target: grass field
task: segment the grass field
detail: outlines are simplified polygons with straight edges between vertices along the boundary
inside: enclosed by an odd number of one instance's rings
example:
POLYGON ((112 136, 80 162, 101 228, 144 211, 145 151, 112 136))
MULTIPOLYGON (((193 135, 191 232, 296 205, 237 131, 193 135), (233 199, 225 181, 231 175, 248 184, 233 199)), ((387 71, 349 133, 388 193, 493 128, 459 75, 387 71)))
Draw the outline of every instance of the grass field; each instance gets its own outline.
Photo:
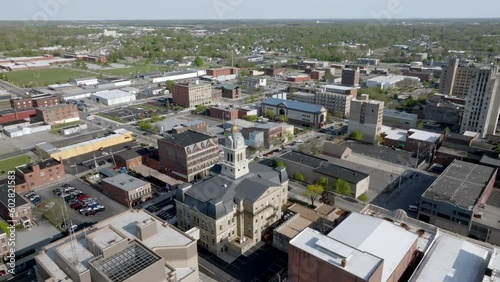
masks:
POLYGON ((66 83, 70 80, 75 78, 92 77, 92 74, 75 70, 66 69, 60 68, 55 69, 45 69, 37 70, 17 71, 6 73, 7 81, 18 86, 23 87, 39 87, 52 84, 61 83, 66 83))
POLYGON ((9 109, 11 108, 10 101, 8 100, 6 101, 0 101, 0 110, 4 110, 9 109))
POLYGON ((18 156, 6 159, 0 160, 0 176, 6 175, 7 174, 9 170, 13 170, 15 167, 29 163, 31 160, 28 156, 24 155, 20 155, 18 156))
POLYGON ((130 67, 124 68, 105 70, 100 71, 104 74, 120 76, 127 76, 131 77, 136 75, 138 73, 144 73, 148 72, 159 71, 157 70, 163 71, 167 69, 166 67, 163 67, 151 65, 131 65, 130 67))

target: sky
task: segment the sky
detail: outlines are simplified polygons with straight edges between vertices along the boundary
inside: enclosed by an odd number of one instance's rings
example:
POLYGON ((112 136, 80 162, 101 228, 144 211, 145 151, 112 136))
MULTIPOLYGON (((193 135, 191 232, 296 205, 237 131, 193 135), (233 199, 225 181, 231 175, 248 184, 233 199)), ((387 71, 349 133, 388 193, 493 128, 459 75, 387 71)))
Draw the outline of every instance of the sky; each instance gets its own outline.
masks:
POLYGON ((242 19, 364 19, 454 18, 500 18, 500 0, 476 0, 479 5, 473 5, 471 0, 305 0, 137 0, 20 0, 13 1, 3 0, 0 6, 2 10, 0 20, 109 20, 125 20, 158 19, 168 20, 183 19, 210 19, 219 20, 242 19))

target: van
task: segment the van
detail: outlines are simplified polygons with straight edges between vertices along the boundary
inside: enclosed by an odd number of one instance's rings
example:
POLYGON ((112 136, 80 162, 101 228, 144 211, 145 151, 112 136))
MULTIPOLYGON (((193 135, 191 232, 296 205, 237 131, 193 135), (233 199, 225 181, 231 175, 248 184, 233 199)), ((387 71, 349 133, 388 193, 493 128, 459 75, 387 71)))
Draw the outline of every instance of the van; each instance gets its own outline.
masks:
POLYGON ((408 207, 408 211, 414 212, 418 212, 419 208, 417 206, 411 205, 408 207))

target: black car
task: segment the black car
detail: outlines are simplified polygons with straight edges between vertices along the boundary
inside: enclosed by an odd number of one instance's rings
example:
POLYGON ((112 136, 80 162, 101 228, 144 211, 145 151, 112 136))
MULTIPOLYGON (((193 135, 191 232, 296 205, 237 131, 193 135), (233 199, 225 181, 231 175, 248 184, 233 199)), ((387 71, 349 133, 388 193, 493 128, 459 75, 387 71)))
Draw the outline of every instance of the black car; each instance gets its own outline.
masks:
POLYGON ((60 196, 62 193, 61 189, 58 188, 52 191, 55 195, 60 196))

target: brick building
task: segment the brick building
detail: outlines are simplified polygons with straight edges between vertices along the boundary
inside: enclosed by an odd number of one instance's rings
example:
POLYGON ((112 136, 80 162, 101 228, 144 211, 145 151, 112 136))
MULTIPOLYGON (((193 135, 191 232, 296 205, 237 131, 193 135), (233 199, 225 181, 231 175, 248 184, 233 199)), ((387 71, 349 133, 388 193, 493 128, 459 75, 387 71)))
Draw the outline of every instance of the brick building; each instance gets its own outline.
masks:
POLYGON ((26 193, 35 188, 40 186, 45 185, 59 181, 64 179, 65 175, 64 167, 62 163, 53 159, 43 161, 19 167, 16 168, 16 193, 26 193))
POLYGON ((15 121, 19 121, 19 120, 35 118, 36 116, 36 111, 33 107, 29 109, 25 109, 17 110, 12 109, 1 111, 0 112, 0 124, 3 124, 15 121))
POLYGON ((130 208, 148 200, 148 199, 152 198, 152 192, 151 183, 144 181, 134 177, 127 174, 119 174, 112 177, 104 178, 102 181, 102 189, 103 193, 125 206, 130 208))
POLYGON ((325 75, 326 71, 322 70, 312 70, 310 74, 311 78, 311 79, 316 80, 321 80, 325 75))
POLYGON ((342 72, 341 84, 347 86, 358 86, 360 81, 360 72, 359 68, 355 68, 357 69, 343 69, 342 72))
POLYGON ((70 104, 58 104, 60 105, 55 105, 47 107, 39 108, 36 109, 37 117, 39 120, 43 120, 46 124, 51 125, 59 124, 77 121, 80 119, 78 109, 76 105, 70 104))
MULTIPOLYGON (((9 193, 8 185, 2 184, 4 185, 0 185, 0 214, 7 222, 11 222, 15 225, 22 224, 25 226, 29 226, 31 224, 32 216, 32 212, 31 205, 23 198, 17 193, 15 193, 15 203, 14 212, 9 211, 9 203, 8 199, 10 199, 8 195, 9 193)), ((0 249, 0 258, 2 252, 0 249)))
POLYGON ((287 77, 287 81, 291 82, 295 82, 295 83, 307 81, 311 80, 311 77, 308 75, 298 75, 296 76, 291 76, 287 77))
POLYGON ((128 169, 133 169, 133 168, 146 162, 146 158, 152 153, 151 151, 145 148, 142 148, 137 150, 131 149, 133 150, 127 150, 114 154, 114 158, 117 166, 124 167, 128 169))
POLYGON ((53 96, 45 96, 43 97, 37 98, 33 98, 33 107, 38 108, 52 106, 57 105, 59 104, 59 100, 57 97, 53 96))
POLYGON ((182 106, 186 108, 191 108, 195 107, 199 105, 210 105, 217 102, 214 99, 214 95, 218 96, 216 93, 212 94, 212 85, 209 83, 203 83, 198 80, 197 81, 182 83, 178 83, 174 84, 172 93, 172 97, 175 104, 182 106))
POLYGON ((220 86, 220 88, 222 91, 222 97, 230 99, 238 99, 240 96, 241 91, 239 86, 227 84, 224 84, 220 86))
POLYGON ((31 98, 17 98, 15 99, 10 99, 10 104, 12 108, 13 109, 17 110, 30 109, 34 107, 33 104, 33 99, 31 98))
POLYGON ((231 75, 239 74, 239 70, 238 68, 230 67, 222 67, 224 68, 207 69, 207 75, 216 78, 220 76, 224 76, 231 75))
POLYGON ((264 72, 265 75, 268 76, 272 76, 283 75, 285 73, 286 69, 284 68, 266 68, 264 72))
POLYGON ((185 122, 184 122, 179 126, 174 127, 172 128, 172 132, 173 134, 177 134, 185 132, 189 130, 192 130, 200 132, 207 132, 207 125, 205 121, 201 120, 193 120, 185 122))
POLYGON ((224 121, 237 119, 239 114, 239 110, 235 108, 224 107, 212 106, 214 107, 210 107, 210 116, 219 119, 224 120, 224 121))
POLYGON ((218 162, 219 156, 218 141, 216 137, 190 130, 176 135, 172 135, 162 139, 158 140, 158 150, 160 170, 177 179, 189 182, 208 175, 209 169, 218 162))

